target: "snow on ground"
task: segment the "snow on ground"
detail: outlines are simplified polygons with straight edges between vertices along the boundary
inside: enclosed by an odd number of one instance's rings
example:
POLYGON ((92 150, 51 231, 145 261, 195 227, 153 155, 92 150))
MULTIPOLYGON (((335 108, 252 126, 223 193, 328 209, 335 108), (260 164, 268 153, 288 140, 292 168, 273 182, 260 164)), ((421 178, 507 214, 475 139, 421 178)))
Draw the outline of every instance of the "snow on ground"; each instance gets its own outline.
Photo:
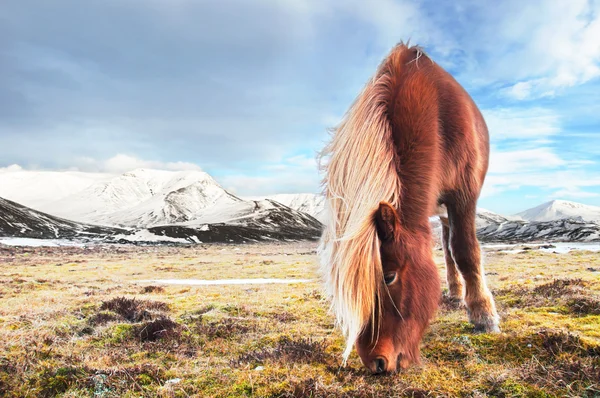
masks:
POLYGON ((556 246, 554 248, 548 247, 539 248, 538 250, 545 252, 567 253, 571 251, 584 250, 597 252, 600 251, 600 243, 596 242, 594 243, 572 242, 561 242, 557 243, 553 243, 552 246, 556 246))
POLYGON ((484 250, 489 249, 493 249, 504 252, 515 253, 523 251, 525 247, 531 248, 531 250, 538 250, 543 252, 564 254, 573 251, 593 251, 595 252, 600 251, 600 243, 596 242, 554 242, 550 244, 483 244, 482 247, 484 250))
POLYGON ((171 279, 151 280, 137 281, 140 283, 153 283, 173 285, 235 285, 258 284, 281 284, 304 283, 315 281, 311 279, 287 279, 265 278, 258 278, 254 279, 233 279, 211 280, 185 279, 171 279))
POLYGON ((40 247, 54 247, 63 246, 82 247, 90 244, 86 242, 61 239, 44 239, 26 238, 0 237, 0 244, 11 246, 17 246, 40 247))
POLYGON ((122 239, 131 242, 156 242, 187 243, 191 243, 187 240, 182 238, 174 238, 166 236, 156 235, 145 229, 143 230, 139 230, 132 234, 128 235, 123 234, 114 236, 114 240, 118 241, 118 240, 122 239))

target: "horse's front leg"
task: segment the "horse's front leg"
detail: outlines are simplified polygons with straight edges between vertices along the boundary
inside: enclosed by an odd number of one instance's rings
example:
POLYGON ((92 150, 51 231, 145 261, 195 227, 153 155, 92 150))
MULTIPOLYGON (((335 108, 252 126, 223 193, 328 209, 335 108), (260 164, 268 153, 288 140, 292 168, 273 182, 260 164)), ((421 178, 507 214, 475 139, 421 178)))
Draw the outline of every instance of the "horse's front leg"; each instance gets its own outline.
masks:
POLYGON ((491 332, 499 332, 499 319, 493 297, 486 284, 484 271, 482 266, 480 249, 476 234, 475 218, 476 214, 476 200, 469 203, 458 203, 448 206, 451 254, 465 281, 466 288, 465 301, 470 322, 474 325, 476 331, 491 332))

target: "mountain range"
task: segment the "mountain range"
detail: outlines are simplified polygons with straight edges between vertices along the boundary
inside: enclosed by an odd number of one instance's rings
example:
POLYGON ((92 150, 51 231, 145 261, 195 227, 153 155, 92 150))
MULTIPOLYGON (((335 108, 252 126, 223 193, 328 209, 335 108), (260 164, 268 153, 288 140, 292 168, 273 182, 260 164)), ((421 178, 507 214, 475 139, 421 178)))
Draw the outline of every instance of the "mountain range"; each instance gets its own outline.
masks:
MULTIPOLYGON (((326 212, 324 198, 317 194, 281 194, 262 197, 239 197, 227 191, 208 174, 200 171, 169 171, 145 169, 137 169, 120 175, 74 172, 26 171, 21 170, 0 172, 0 197, 4 198, 0 205, 3 216, 0 220, 0 235, 33 237, 39 229, 38 236, 52 237, 52 231, 60 231, 55 234, 66 237, 103 236, 110 240, 135 241, 176 241, 187 242, 238 241, 273 239, 317 239, 320 233, 326 212), (30 221, 25 220, 24 215, 30 215, 30 221)), ((600 208, 562 200, 555 200, 524 211, 513 216, 503 216, 484 209, 478 209, 476 221, 480 238, 484 241, 580 240, 600 240, 600 208)), ((433 228, 439 228, 439 221, 432 220, 433 228)))
POLYGON ((110 237, 127 232, 119 228, 106 227, 98 226, 75 222, 57 217, 37 211, 6 199, 0 198, 0 236, 46 239, 96 239, 110 237))
POLYGON ((126 242, 210 242, 214 241, 237 242, 252 240, 317 239, 320 234, 322 225, 310 215, 269 199, 248 200, 240 198, 226 191, 209 174, 198 171, 184 171, 178 172, 144 169, 139 169, 116 176, 104 175, 100 177, 93 173, 67 172, 63 181, 57 172, 30 172, 0 173, 0 197, 6 198, 0 205, 0 211, 7 220, 7 224, 0 224, 0 236, 58 238, 72 238, 76 237, 126 242), (30 216, 29 222, 39 230, 37 234, 11 226, 10 219, 17 217, 21 220, 20 224, 26 225, 23 216, 15 216, 15 206, 20 206, 20 211, 30 216), (90 225, 98 227, 106 236, 79 233, 90 225), (64 223, 68 218, 72 224, 67 232, 64 223), (57 235, 48 231, 61 231, 57 235))

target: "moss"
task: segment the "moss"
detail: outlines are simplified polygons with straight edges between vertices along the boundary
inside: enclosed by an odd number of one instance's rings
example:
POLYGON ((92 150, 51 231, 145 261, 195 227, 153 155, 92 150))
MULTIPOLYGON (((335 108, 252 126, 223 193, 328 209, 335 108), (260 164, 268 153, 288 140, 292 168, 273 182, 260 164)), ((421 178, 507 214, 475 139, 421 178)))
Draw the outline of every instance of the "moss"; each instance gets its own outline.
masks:
MULTIPOLYGON (((345 340, 333 326, 334 322, 318 283, 250 287, 221 286, 141 292, 142 287, 117 282, 131 277, 133 268, 140 279, 169 278, 176 269, 180 277, 207 278, 248 277, 258 272, 267 277, 297 274, 311 278, 316 257, 280 254, 294 246, 276 245, 265 251, 264 246, 245 246, 244 254, 212 248, 122 247, 102 251, 96 258, 88 253, 62 259, 62 255, 34 254, 31 260, 37 264, 36 275, 29 275, 26 263, 12 262, 10 272, 18 273, 27 283, 12 284, 10 306, 0 301, 0 396, 56 396, 81 397, 94 395, 103 397, 178 396, 235 397, 247 395, 266 397, 386 397, 523 396, 538 397, 561 396, 594 396, 600 366, 597 350, 600 333, 600 316, 572 310, 569 300, 581 296, 591 303, 600 296, 600 285, 595 274, 584 269, 599 259, 599 253, 586 253, 577 257, 568 255, 489 254, 486 267, 502 318, 502 335, 474 334, 464 309, 442 308, 428 330, 422 344, 423 364, 390 376, 372 377, 363 367, 355 351, 345 367, 340 363, 345 340), (166 316, 176 324, 175 333, 154 339, 140 339, 140 329, 166 316), (82 269, 75 273, 54 264, 78 262, 84 255, 93 270, 98 266, 110 273, 110 279, 82 269), (130 298, 137 294, 157 294, 166 307, 138 309, 144 300, 130 298), (584 290, 578 282, 556 282, 536 277, 542 273, 563 280, 583 280, 584 290), (552 299, 532 292, 539 286, 552 290, 552 299), (101 309, 103 303, 115 300, 127 305, 101 309), (28 283, 41 275, 54 283, 38 283, 28 283), (246 264, 242 268, 231 266, 238 260, 246 264)), ((436 252, 436 261, 443 276, 442 254, 436 252)))
POLYGON ((134 334, 135 326, 128 324, 117 324, 112 327, 106 332, 107 336, 104 340, 105 343, 110 344, 119 344, 126 340, 130 339, 134 334))
POLYGON ((507 379, 497 383, 491 383, 491 386, 485 392, 488 396, 499 397, 517 397, 540 398, 551 398, 553 395, 527 383, 513 379, 507 379))
POLYGON ((75 385, 79 382, 85 382, 88 373, 83 369, 75 367, 44 367, 29 380, 38 395, 46 397, 55 396, 68 390, 70 387, 75 385))
POLYGON ((143 373, 136 377, 136 381, 141 385, 149 385, 153 383, 154 383, 154 381, 153 377, 147 374, 143 373))

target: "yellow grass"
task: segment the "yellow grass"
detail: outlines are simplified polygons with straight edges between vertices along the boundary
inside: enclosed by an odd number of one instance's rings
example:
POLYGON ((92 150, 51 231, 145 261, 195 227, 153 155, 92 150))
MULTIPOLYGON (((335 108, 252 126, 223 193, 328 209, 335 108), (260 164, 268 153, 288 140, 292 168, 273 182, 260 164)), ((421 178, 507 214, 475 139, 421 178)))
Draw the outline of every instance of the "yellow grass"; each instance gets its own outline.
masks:
MULTIPOLYGON (((147 396, 260 396, 280 397, 379 396, 597 396, 600 392, 600 307, 600 270, 600 253, 584 252, 555 254, 530 251, 516 254, 488 252, 485 259, 488 282, 497 299, 503 333, 498 335, 474 335, 463 310, 443 304, 423 343, 423 365, 395 375, 377 377, 366 374, 354 352, 345 368, 340 366, 344 342, 322 297, 314 242, 242 246, 152 247, 40 248, 0 248, 0 396, 130 397, 147 396), (136 282, 141 280, 173 278, 216 279, 239 278, 269 278, 316 279, 312 282, 286 285, 168 286, 136 282), (135 314, 128 320, 109 302, 118 297, 134 299, 135 314), (549 285, 556 279, 570 280, 555 289, 549 285)), ((435 251, 440 273, 444 275, 441 251, 435 251)))

